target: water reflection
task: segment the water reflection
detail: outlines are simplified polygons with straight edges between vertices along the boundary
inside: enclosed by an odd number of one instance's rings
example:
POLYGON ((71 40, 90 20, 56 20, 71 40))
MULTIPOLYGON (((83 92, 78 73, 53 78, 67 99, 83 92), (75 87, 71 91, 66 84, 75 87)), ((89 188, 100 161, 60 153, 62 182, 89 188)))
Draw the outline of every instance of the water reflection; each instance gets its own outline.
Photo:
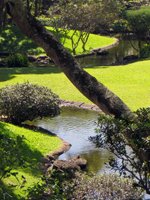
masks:
POLYGON ((118 63, 122 63, 124 58, 131 55, 138 55, 139 51, 138 45, 138 41, 136 40, 121 40, 117 46, 112 48, 113 49, 108 50, 109 54, 101 56, 94 55, 80 58, 78 58, 78 60, 83 67, 103 66, 106 66, 118 63))
POLYGON ((104 167, 106 167, 105 165, 108 161, 110 157, 110 155, 107 151, 95 149, 96 150, 91 150, 87 153, 81 153, 81 156, 85 158, 88 162, 87 170, 88 172, 99 173, 103 171, 104 171, 108 170, 104 167))
POLYGON ((48 118, 45 118, 41 120, 38 120, 34 121, 34 125, 39 126, 48 130, 55 133, 63 139, 71 144, 72 146, 69 151, 60 156, 60 159, 69 159, 74 156, 79 155, 84 158, 87 159, 88 163, 88 171, 97 173, 105 169, 105 167, 104 163, 108 161, 110 154, 108 151, 104 150, 96 149, 94 145, 87 139, 91 136, 92 136, 96 135, 95 131, 98 114, 97 112, 85 110, 76 109, 70 108, 72 109, 65 108, 64 110, 63 108, 61 115, 58 116, 52 119, 48 118))

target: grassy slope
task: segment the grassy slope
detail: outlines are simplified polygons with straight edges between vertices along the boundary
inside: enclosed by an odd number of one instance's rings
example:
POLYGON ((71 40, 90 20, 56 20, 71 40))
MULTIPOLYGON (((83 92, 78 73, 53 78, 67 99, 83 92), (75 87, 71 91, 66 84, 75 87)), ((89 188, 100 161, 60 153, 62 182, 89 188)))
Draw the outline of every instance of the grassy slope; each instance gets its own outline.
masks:
MULTIPOLYGON (((57 149, 62 145, 62 141, 58 138, 54 136, 49 135, 22 128, 6 123, 4 123, 0 122, 0 132, 6 133, 14 137, 17 137, 17 135, 21 135, 20 136, 24 135, 25 139, 25 144, 26 144, 22 150, 24 158, 28 166, 28 168, 22 169, 18 169, 19 173, 18 177, 24 176, 26 178, 27 182, 24 188, 21 190, 18 184, 17 180, 13 177, 8 178, 3 181, 8 185, 11 184, 15 185, 16 184, 18 185, 15 189, 14 187, 14 192, 15 194, 19 194, 24 196, 25 194, 24 190, 29 186, 30 186, 34 183, 39 181, 39 178, 41 174, 41 170, 39 169, 38 165, 41 160, 42 157, 57 149)), ((21 177, 20 179, 21 182, 21 177)))
MULTIPOLYGON (((145 61, 141 61, 126 65, 122 66, 104 67, 88 68, 86 70, 119 96, 133 111, 141 107, 145 107, 150 106, 150 83, 149 79, 150 71, 150 60, 145 61)), ((13 84, 19 82, 30 81, 30 82, 49 87, 63 99, 76 101, 90 103, 70 82, 65 76, 64 74, 60 72, 57 68, 51 67, 40 68, 34 67, 32 68, 26 68, 6 69, 0 69, 0 87, 2 87, 9 84, 13 84)))

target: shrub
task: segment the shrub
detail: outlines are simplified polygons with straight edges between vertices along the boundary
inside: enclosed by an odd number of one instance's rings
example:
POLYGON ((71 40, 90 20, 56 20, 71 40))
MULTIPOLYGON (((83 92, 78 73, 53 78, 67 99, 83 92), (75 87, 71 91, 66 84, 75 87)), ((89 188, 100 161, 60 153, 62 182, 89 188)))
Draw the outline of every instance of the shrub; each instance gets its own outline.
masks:
POLYGON ((126 20, 121 19, 119 20, 115 20, 113 24, 112 23, 112 28, 114 32, 119 33, 123 33, 127 32, 128 28, 128 25, 126 20))
POLYGON ((26 83, 13 85, 11 86, 7 86, 1 89, 0 90, 0 115, 2 115, 6 116, 8 121, 15 124, 20 124, 20 123, 25 121, 26 120, 32 120, 38 117, 49 116, 53 117, 60 113, 59 104, 59 99, 57 95, 55 94, 50 90, 48 88, 29 83, 28 82, 26 83))
POLYGON ((73 181, 75 177, 76 176, 74 171, 66 172, 68 171, 64 172, 63 170, 56 170, 52 169, 45 175, 42 178, 40 182, 31 187, 27 189, 28 197, 29 200, 67 200, 71 200, 73 190, 75 182, 73 181))
POLYGON ((150 57, 150 45, 148 44, 144 45, 145 46, 141 49, 140 50, 140 57, 142 58, 146 58, 150 57))
POLYGON ((64 174, 64 172, 54 172, 50 177, 46 177, 42 180, 44 180, 43 184, 39 183, 33 187, 28 189, 28 199, 33 200, 41 200, 39 199, 47 200, 49 199, 70 200, 122 200, 132 199, 133 200, 139 200, 141 195, 141 190, 139 189, 134 188, 132 184, 133 184, 132 180, 126 178, 126 179, 122 178, 117 175, 109 174, 111 175, 101 174, 103 175, 90 176, 76 172, 72 177, 68 174, 64 174))
POLYGON ((112 117, 108 116, 100 116, 98 122, 97 135, 90 138, 96 145, 98 147, 107 149, 112 152, 116 156, 109 163, 112 168, 117 171, 122 175, 130 177, 136 181, 135 185, 142 188, 144 190, 150 195, 150 136, 150 108, 144 108, 136 111, 135 114, 136 118, 130 122, 123 119, 116 119, 112 117), (131 139, 127 140, 126 136, 131 139))
POLYGON ((123 178, 122 178, 115 174, 100 174, 102 175, 98 175, 91 177, 90 177, 86 175, 78 177, 79 178, 75 180, 75 186, 73 194, 71 199, 74 200, 78 200, 82 199, 87 200, 113 200, 125 200, 129 199, 136 200, 140 199, 141 193, 141 191, 140 190, 133 187, 133 182, 131 179, 123 178))
POLYGON ((149 37, 150 29, 150 10, 149 8, 145 9, 141 8, 142 9, 134 10, 128 10, 126 13, 126 18, 128 22, 129 26, 130 27, 132 32, 136 35, 137 38, 144 39, 148 37, 149 37))
POLYGON ((15 53, 17 54, 10 55, 7 60, 7 63, 8 67, 13 67, 11 68, 16 67, 28 67, 28 60, 27 56, 19 53, 15 53))

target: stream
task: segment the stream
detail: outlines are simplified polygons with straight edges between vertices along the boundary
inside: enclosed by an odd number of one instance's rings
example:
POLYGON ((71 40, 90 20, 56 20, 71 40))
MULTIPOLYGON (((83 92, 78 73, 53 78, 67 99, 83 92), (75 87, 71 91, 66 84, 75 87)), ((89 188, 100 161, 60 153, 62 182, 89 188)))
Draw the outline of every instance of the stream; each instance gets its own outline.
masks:
POLYGON ((99 173, 103 171, 107 171, 108 170, 104 163, 108 162, 109 157, 111 156, 109 152, 107 150, 99 149, 95 148, 95 145, 90 142, 88 138, 97 134, 95 132, 97 117, 98 119, 98 113, 94 111, 84 110, 85 109, 69 108, 62 108, 62 111, 60 115, 56 117, 52 118, 45 118, 38 120, 36 120, 32 123, 36 126, 41 127, 50 131, 58 135, 58 136, 72 145, 69 151, 68 151, 60 156, 59 159, 67 160, 73 157, 73 156, 77 156, 79 155, 83 158, 84 158, 88 161, 88 165, 87 170, 90 172, 99 173))
POLYGON ((108 54, 104 55, 92 55, 79 58, 77 58, 78 62, 82 65, 80 66, 86 67, 103 66, 107 66, 111 65, 120 64, 124 62, 126 57, 131 56, 137 56, 139 52, 138 43, 138 41, 136 40, 131 40, 123 39, 125 40, 120 40, 118 45, 108 50, 108 54))

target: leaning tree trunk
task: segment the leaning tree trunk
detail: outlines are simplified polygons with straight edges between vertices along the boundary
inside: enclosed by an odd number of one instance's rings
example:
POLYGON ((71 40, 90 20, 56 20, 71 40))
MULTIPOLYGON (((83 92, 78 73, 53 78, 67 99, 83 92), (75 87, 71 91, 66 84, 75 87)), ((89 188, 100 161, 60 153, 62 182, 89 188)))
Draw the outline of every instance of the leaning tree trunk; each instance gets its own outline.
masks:
POLYGON ((68 78, 77 88, 80 92, 100 108, 104 112, 109 114, 113 114, 116 118, 124 118, 129 119, 133 118, 133 114, 130 110, 122 101, 122 100, 109 90, 101 83, 96 80, 96 79, 81 68, 77 62, 69 52, 56 40, 54 36, 43 27, 40 22, 37 21, 27 10, 23 5, 23 1, 19 0, 5 0, 8 12, 16 24, 20 29, 23 33, 36 42, 36 44, 44 49, 48 56, 52 58, 56 65, 59 66, 68 78))

